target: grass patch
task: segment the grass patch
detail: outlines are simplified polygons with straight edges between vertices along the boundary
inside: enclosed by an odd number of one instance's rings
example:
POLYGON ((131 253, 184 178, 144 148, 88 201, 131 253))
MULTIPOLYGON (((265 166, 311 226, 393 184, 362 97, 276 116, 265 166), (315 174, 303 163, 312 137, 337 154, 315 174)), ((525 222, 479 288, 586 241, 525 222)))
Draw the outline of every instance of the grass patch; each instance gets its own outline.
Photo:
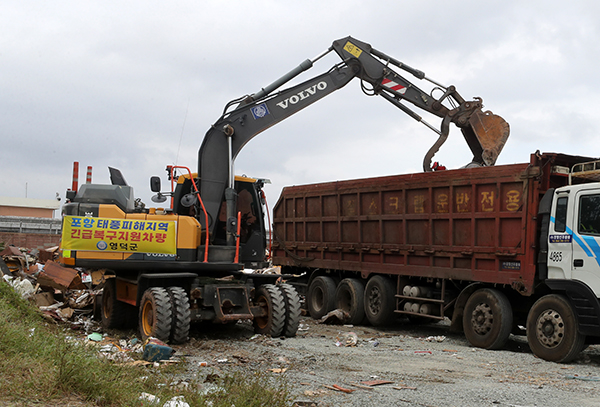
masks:
POLYGON ((184 364, 162 367, 158 369, 122 365, 98 357, 98 352, 94 345, 80 340, 69 339, 60 326, 45 321, 36 307, 21 298, 6 282, 0 281, 0 367, 0 405, 60 405, 66 399, 78 399, 82 406, 145 406, 139 399, 142 392, 153 394, 163 400, 158 406, 175 396, 183 396, 190 406, 235 407, 270 406, 281 407, 290 405, 290 394, 285 379, 245 371, 219 378, 209 387, 203 383, 190 382, 187 388, 177 389, 169 386, 185 369, 184 364))

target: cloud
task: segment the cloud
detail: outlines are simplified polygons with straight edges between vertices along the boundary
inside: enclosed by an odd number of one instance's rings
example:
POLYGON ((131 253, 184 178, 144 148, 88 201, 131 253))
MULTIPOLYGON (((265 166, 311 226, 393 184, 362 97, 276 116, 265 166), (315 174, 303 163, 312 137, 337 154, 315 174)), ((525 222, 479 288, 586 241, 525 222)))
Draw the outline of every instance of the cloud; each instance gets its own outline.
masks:
MULTIPOLYGON (((226 4, 215 0, 199 2, 113 1, 30 3, 10 0, 3 3, 1 49, 0 104, 3 173, 0 184, 3 196, 23 196, 26 182, 28 197, 48 199, 70 187, 73 160, 94 167, 94 182, 108 182, 107 166, 119 167, 140 198, 150 204, 149 176, 164 175, 165 166, 176 162, 196 170, 198 148, 207 129, 218 119, 227 101, 258 91, 307 59, 319 55, 336 39, 352 35, 444 84, 453 84, 466 99, 481 95, 487 108, 504 117, 511 124, 511 136, 498 162, 503 163, 528 161, 528 155, 537 149, 598 156, 599 81, 595 72, 599 54, 597 17, 600 6, 595 2, 499 2, 393 1, 373 2, 339 0, 324 2, 231 1, 226 4)), ((423 157, 438 136, 379 97, 364 97, 357 79, 335 93, 256 137, 242 150, 235 164, 238 172, 272 179, 267 191, 273 203, 284 185, 421 171, 423 157)), ((448 141, 434 158, 452 168, 466 164, 471 155, 458 129, 453 128, 448 141)), ((337 55, 329 55, 289 85, 313 77, 339 62, 337 55)), ((406 73, 406 78, 429 91, 430 86, 406 73)), ((440 126, 437 118, 418 112, 435 126, 440 126)))

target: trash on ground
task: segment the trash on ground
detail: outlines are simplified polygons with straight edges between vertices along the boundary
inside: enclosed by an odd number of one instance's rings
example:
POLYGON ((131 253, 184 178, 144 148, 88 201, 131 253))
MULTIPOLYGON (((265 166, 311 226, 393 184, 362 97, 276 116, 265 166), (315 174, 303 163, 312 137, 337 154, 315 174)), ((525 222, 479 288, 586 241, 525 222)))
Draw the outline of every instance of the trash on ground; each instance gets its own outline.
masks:
POLYGON ((323 384, 322 386, 328 389, 342 392, 350 394, 351 393, 356 390, 348 389, 344 388, 340 386, 333 384, 335 385, 329 385, 323 384))
POLYGON ((163 407, 190 407, 190 405, 186 402, 185 401, 184 396, 176 396, 164 403, 163 407))
POLYGON ((340 347, 341 346, 349 347, 353 347, 357 345, 358 341, 358 338, 355 332, 348 332, 343 335, 342 338, 337 337, 336 346, 340 347))
POLYGON ((352 386, 363 389, 368 390, 374 390, 374 388, 369 386, 363 385, 358 383, 350 382, 349 384, 352 386))
POLYGON ((330 324, 343 324, 351 319, 349 313, 341 309, 336 309, 331 311, 324 316, 319 320, 319 323, 330 324))
POLYGON ((426 338, 425 337, 425 341, 430 342, 441 342, 445 341, 446 337, 444 336, 430 336, 426 338))
POLYGON ((143 348, 143 353, 142 358, 147 361, 152 362, 157 362, 161 360, 170 359, 175 352, 175 350, 163 342, 153 337, 149 337, 146 341, 143 348))
POLYGON ((156 396, 148 393, 142 392, 139 398, 142 402, 148 402, 153 404, 157 404, 160 403, 160 399, 156 396))
POLYGON ((98 342, 102 341, 103 337, 102 334, 95 332, 96 333, 92 333, 87 336, 87 339, 93 341, 98 342))
POLYGON ((600 377, 596 376, 587 376, 569 375, 565 375, 565 378, 568 379, 573 379, 587 381, 600 381, 600 377))
POLYGON ((391 388, 398 390, 417 390, 417 387, 403 386, 394 386, 391 388))
POLYGON ((387 384, 392 384, 395 382, 387 380, 380 380, 382 379, 378 380, 364 381, 359 382, 363 385, 368 386, 377 386, 387 384))
POLYGON ((37 282, 43 287, 49 287, 58 289, 64 292, 70 289, 84 289, 88 288, 82 283, 80 274, 76 269, 64 267, 50 260, 45 263, 44 270, 38 274, 37 282))

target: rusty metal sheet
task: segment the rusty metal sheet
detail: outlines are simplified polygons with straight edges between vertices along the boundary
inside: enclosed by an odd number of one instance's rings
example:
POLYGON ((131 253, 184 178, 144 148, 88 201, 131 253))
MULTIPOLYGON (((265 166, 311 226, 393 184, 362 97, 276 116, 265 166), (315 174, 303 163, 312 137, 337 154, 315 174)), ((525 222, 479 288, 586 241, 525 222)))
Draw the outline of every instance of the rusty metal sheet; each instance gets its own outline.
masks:
POLYGON ((38 283, 42 286, 52 287, 64 291, 68 289, 86 288, 86 286, 82 284, 81 279, 76 269, 64 267, 52 261, 45 262, 44 270, 38 275, 38 283))

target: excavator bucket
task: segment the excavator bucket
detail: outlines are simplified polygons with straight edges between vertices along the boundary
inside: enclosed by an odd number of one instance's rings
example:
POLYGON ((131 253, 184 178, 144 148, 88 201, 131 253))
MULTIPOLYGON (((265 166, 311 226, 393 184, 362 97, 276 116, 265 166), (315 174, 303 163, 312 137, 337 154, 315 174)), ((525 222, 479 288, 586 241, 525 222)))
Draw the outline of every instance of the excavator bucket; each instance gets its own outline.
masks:
POLYGON ((488 111, 484 112, 480 111, 476 111, 469 117, 469 126, 465 127, 461 129, 466 140, 474 155, 474 160, 482 163, 487 166, 494 165, 509 136, 509 125, 503 118, 488 111))

